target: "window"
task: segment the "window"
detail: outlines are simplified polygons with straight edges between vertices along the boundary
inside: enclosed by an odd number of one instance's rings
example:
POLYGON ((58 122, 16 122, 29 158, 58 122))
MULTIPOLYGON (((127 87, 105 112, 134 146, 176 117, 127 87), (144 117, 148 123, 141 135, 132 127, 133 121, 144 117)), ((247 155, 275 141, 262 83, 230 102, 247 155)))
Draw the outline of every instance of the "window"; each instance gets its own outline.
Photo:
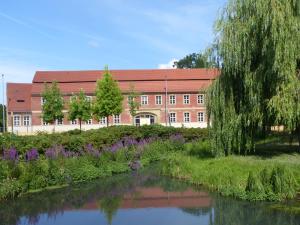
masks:
POLYGON ((71 125, 76 125, 77 124, 77 120, 76 119, 71 121, 71 125))
POLYGON ((42 118, 42 124, 45 126, 50 124, 46 122, 45 122, 42 118))
POLYGON ((198 119, 198 122, 204 122, 204 112, 198 112, 198 117, 197 115, 198 119))
POLYGON ((63 125, 63 119, 61 118, 59 119, 57 119, 56 122, 57 125, 63 125))
POLYGON ((157 95, 156 97, 155 95, 155 104, 157 105, 161 105, 162 103, 162 96, 161 95, 157 95))
POLYGON ((105 117, 100 118, 100 121, 99 121, 101 125, 105 125, 107 122, 107 118, 105 117))
POLYGON ((190 95, 186 94, 184 95, 183 96, 183 104, 190 104, 190 95))
POLYGON ((170 123, 175 123, 176 121, 176 113, 172 112, 170 113, 169 114, 169 119, 170 123))
POLYGON ((189 112, 185 112, 184 115, 184 122, 186 123, 190 122, 190 113, 189 112))
POLYGON ((19 115, 15 115, 13 119, 13 122, 14 126, 20 126, 21 124, 21 116, 19 115))
POLYGON ((170 95, 169 98, 169 103, 172 105, 176 104, 176 95, 170 95))
POLYGON ((86 96, 87 101, 92 102, 92 96, 86 96))
POLYGON ((141 104, 144 105, 148 105, 148 96, 144 95, 142 96, 141 97, 141 104))
POLYGON ((47 100, 42 97, 41 100, 41 105, 43 105, 46 101, 47 100))
POLYGON ((90 125, 92 124, 92 119, 90 119, 86 121, 85 124, 90 125))
POLYGON ((30 115, 24 115, 23 120, 23 125, 26 126, 30 126, 31 124, 31 120, 30 115))
POLYGON ((114 115, 113 118, 113 123, 116 124, 120 124, 120 115, 114 115))
POLYGON ((204 94, 201 94, 197 95, 197 103, 200 104, 204 104, 204 94))

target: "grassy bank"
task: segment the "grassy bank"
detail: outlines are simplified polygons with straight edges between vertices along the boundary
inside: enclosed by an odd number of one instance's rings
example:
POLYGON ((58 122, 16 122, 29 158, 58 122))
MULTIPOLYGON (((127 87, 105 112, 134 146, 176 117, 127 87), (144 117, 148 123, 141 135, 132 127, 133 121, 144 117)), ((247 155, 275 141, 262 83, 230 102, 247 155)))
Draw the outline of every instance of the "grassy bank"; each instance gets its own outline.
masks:
MULTIPOLYGON (((249 200, 264 200, 279 201, 288 198, 293 198, 300 189, 300 154, 294 152, 293 147, 289 147, 290 151, 286 149, 282 152, 282 146, 278 149, 273 144, 273 151, 266 155, 266 151, 263 147, 257 150, 256 155, 244 156, 237 156, 233 155, 228 157, 212 158, 209 154, 207 143, 203 143, 187 144, 184 152, 178 152, 168 155, 163 161, 161 172, 164 175, 178 178, 197 185, 203 185, 211 190, 216 191, 225 196, 229 196, 249 200)), ((271 143, 268 143, 270 152, 270 149, 271 143)))

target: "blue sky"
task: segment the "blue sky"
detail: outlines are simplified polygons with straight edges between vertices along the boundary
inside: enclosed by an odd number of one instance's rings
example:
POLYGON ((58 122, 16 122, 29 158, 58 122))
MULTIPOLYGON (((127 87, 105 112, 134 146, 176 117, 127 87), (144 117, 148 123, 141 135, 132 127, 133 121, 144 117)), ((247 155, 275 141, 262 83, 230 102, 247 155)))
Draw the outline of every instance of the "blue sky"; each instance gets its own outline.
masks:
POLYGON ((190 53, 202 50, 213 41, 213 24, 220 10, 224 5, 226 0, 133 0, 39 0, 1 0, 0 13, 0 73, 5 74, 6 82, 31 82, 35 70, 75 70, 102 69, 106 63, 110 69, 146 69, 167 67, 169 62, 174 59, 179 59, 190 53))

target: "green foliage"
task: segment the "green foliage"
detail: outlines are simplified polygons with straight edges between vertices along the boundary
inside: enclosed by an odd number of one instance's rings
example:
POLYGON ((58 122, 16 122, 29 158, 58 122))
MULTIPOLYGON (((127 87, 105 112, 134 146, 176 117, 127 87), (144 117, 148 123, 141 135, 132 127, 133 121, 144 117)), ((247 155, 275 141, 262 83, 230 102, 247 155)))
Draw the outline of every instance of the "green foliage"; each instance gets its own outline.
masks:
MULTIPOLYGON (((93 107, 93 113, 96 119, 99 120, 103 117, 109 118, 107 117, 114 115, 119 115, 122 111, 122 105, 123 97, 117 82, 113 79, 111 73, 109 72, 107 67, 105 67, 105 70, 102 79, 97 81, 96 94, 95 92, 96 98, 93 107)), ((107 121, 107 127, 108 125, 108 119, 107 121)))
MULTIPOLYGON (((1 133, 3 129, 3 106, 1 103, 0 105, 0 129, 1 133)), ((8 125, 6 125, 7 121, 7 117, 5 116, 4 127, 5 125, 4 129, 6 130, 6 126, 8 125)), ((6 111, 6 107, 4 104, 4 111, 4 112, 6 116, 6 111)))
POLYGON ((212 140, 212 148, 216 155, 227 155, 234 152, 245 153, 254 149, 254 139, 260 132, 264 132, 267 128, 273 125, 282 124, 292 131, 299 130, 299 85, 300 35, 300 19, 296 0, 288 0, 284 1, 278 0, 231 0, 216 23, 217 41, 217 52, 223 64, 220 77, 216 79, 208 94, 208 115, 212 120, 211 136, 212 140))
POLYGON ((210 49, 209 49, 205 51, 207 52, 201 53, 193 53, 186 56, 178 61, 174 62, 174 67, 182 69, 193 68, 204 68, 217 67, 218 65, 218 64, 215 58, 211 58, 210 49))
POLYGON ((44 89, 42 93, 42 97, 44 100, 44 102, 42 106, 42 118, 44 122, 51 123, 55 123, 56 120, 63 119, 64 115, 62 111, 64 107, 64 103, 63 98, 60 92, 60 90, 56 82, 53 82, 50 87, 49 87, 47 83, 45 83, 44 89))
POLYGON ((134 87, 132 84, 130 87, 130 92, 128 96, 128 102, 130 115, 132 116, 132 120, 134 124, 134 118, 136 115, 138 109, 139 111, 140 104, 137 99, 139 95, 134 91, 134 87))
POLYGON ((91 112, 92 114, 91 107, 91 102, 87 97, 82 89, 81 89, 78 95, 73 95, 71 98, 71 100, 69 106, 69 120, 74 120, 78 119, 80 127, 80 131, 81 129, 82 120, 83 121, 89 121, 87 120, 91 119, 91 112))

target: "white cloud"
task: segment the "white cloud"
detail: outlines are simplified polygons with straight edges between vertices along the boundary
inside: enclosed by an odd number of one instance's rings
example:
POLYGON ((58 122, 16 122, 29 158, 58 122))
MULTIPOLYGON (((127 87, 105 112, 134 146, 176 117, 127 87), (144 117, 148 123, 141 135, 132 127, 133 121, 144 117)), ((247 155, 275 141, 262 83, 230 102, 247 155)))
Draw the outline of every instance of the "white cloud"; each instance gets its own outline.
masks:
POLYGON ((163 64, 159 64, 158 67, 160 69, 168 69, 177 68, 174 66, 174 62, 179 61, 177 59, 173 59, 168 62, 169 63, 163 64))

